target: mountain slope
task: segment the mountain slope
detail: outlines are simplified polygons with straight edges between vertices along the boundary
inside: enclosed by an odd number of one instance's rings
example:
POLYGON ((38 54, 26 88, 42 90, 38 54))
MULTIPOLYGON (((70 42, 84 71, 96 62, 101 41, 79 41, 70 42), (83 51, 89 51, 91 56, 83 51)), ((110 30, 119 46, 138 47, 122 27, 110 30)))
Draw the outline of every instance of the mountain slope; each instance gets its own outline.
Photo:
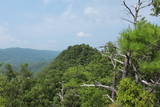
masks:
POLYGON ((52 62, 49 66, 49 69, 54 69, 63 70, 68 68, 71 67, 79 65, 85 65, 89 63, 90 61, 91 63, 91 61, 95 55, 100 55, 99 51, 96 49, 89 46, 89 45, 82 44, 80 45, 76 45, 68 47, 69 48, 65 50, 58 55, 52 62))
POLYGON ((36 67, 35 69, 43 66, 46 65, 58 55, 58 52, 56 51, 50 51, 42 50, 38 50, 23 48, 9 48, 5 49, 0 49, 0 62, 3 63, 7 63, 11 64, 15 67, 17 67, 21 64, 23 63, 27 63, 29 64, 31 68, 36 67))

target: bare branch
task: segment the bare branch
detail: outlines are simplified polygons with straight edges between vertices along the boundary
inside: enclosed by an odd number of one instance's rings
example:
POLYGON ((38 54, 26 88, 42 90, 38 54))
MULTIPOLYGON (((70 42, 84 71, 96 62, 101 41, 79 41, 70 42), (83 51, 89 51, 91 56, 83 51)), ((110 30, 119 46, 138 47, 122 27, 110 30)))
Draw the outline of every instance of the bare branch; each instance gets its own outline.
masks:
POLYGON ((115 61, 123 65, 124 63, 124 62, 117 59, 113 58, 110 56, 107 57, 110 58, 110 59, 115 61))
POLYGON ((59 93, 57 94, 60 98, 63 103, 64 99, 64 82, 62 81, 63 82, 58 82, 61 84, 62 88, 61 88, 59 93))
POLYGON ((153 2, 153 0, 150 2, 150 3, 145 5, 140 8, 141 9, 151 6, 153 2))
POLYGON ((141 82, 148 86, 152 86, 152 84, 144 80, 141 81, 141 82))
POLYGON ((134 6, 129 6, 127 5, 125 0, 123 0, 123 4, 126 9, 129 13, 129 15, 131 15, 133 19, 133 21, 131 21, 127 19, 124 18, 122 19, 132 24, 136 25, 136 23, 139 22, 137 21, 141 19, 138 17, 141 17, 140 13, 141 9, 145 8, 152 5, 153 1, 153 0, 151 2, 139 0, 137 2, 134 6))
POLYGON ((129 13, 133 16, 131 17, 135 17, 134 13, 132 11, 126 3, 125 0, 123 2, 123 3, 126 9, 128 9, 129 13))
POLYGON ((138 4, 141 4, 142 3, 141 0, 138 0, 138 4))
POLYGON ((132 24, 134 24, 134 22, 130 20, 125 18, 120 18, 123 20, 128 22, 132 24))
POLYGON ((115 70, 116 67, 116 63, 111 59, 112 64, 115 70))
POLYGON ((151 82, 156 85, 160 85, 159 80, 160 82, 160 80, 159 78, 156 82, 151 79, 150 80, 151 82))
POLYGON ((114 91, 116 94, 116 90, 112 87, 100 84, 84 84, 80 86, 85 87, 101 87, 107 89, 111 91, 114 91))
POLYGON ((113 98, 111 98, 108 94, 103 96, 107 96, 112 102, 113 104, 115 102, 113 98))
POLYGON ((123 57, 126 58, 126 56, 122 54, 118 54, 118 55, 123 57))
POLYGON ((60 97, 61 101, 64 101, 64 97, 60 94, 62 93, 58 93, 56 94, 60 97))
POLYGON ((123 65, 125 63, 119 60, 114 58, 113 60, 123 65))
POLYGON ((156 83, 151 79, 150 80, 152 83, 156 83))
MULTIPOLYGON (((140 80, 143 81, 141 82, 148 86, 160 86, 160 83, 158 82, 150 83, 144 80, 140 80)), ((153 82, 153 81, 152 80, 152 82, 153 82)))

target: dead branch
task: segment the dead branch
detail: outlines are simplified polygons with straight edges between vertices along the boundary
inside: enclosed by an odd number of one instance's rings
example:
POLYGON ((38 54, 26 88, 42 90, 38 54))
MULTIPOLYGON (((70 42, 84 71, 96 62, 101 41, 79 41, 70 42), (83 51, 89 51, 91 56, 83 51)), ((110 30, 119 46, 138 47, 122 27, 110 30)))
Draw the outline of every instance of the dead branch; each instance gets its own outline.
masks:
POLYGON ((119 60, 114 58, 113 60, 123 65, 125 63, 119 60))
POLYGON ((135 17, 134 13, 132 12, 131 8, 128 8, 130 7, 126 4, 125 0, 123 2, 123 3, 125 7, 129 12, 132 16, 133 17, 135 17))
POLYGON ((118 92, 112 87, 100 84, 84 84, 80 86, 85 87, 101 87, 111 91, 114 91, 116 93, 118 92))
POLYGON ((140 8, 141 9, 151 6, 153 2, 153 0, 151 0, 151 2, 145 5, 140 8))
POLYGON ((113 104, 115 102, 113 98, 112 98, 107 94, 108 95, 103 95, 109 98, 112 102, 113 104))
POLYGON ((125 18, 120 18, 123 20, 128 22, 132 24, 134 24, 134 22, 130 20, 125 18))
POLYGON ((135 6, 128 6, 128 3, 127 5, 126 0, 123 0, 123 4, 124 6, 127 10, 133 19, 133 21, 129 20, 125 18, 122 19, 124 20, 135 25, 138 21, 138 18, 141 17, 140 12, 141 10, 147 7, 152 5, 153 1, 153 0, 149 3, 145 4, 146 1, 138 0, 135 6))
POLYGON ((157 80, 157 82, 151 81, 155 83, 146 82, 148 81, 145 80, 141 80, 141 82, 148 86, 160 86, 160 84, 157 80))
POLYGON ((144 80, 141 80, 141 82, 148 86, 152 86, 152 84, 144 80))

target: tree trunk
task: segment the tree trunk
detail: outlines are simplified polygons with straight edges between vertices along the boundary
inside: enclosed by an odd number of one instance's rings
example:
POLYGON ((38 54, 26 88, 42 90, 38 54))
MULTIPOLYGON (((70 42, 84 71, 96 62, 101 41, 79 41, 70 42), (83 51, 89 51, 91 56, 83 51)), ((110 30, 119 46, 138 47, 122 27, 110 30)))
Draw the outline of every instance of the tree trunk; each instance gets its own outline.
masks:
POLYGON ((122 75, 122 79, 127 77, 127 75, 129 71, 128 70, 130 59, 130 54, 131 53, 127 52, 124 63, 124 70, 122 75))

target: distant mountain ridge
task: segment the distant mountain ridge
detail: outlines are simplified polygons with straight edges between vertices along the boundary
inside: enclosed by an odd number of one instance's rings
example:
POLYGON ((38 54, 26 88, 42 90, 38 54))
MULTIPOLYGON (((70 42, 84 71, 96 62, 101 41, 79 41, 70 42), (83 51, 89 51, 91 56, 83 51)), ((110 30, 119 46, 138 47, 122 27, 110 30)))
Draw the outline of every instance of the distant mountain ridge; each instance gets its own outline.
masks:
POLYGON ((55 58, 59 53, 58 51, 41 50, 38 50, 26 48, 7 48, 5 49, 0 49, 0 62, 2 63, 6 63, 11 64, 16 67, 18 67, 20 64, 27 63, 31 66, 34 66, 34 64, 37 68, 40 64, 42 66, 47 64, 55 58))

